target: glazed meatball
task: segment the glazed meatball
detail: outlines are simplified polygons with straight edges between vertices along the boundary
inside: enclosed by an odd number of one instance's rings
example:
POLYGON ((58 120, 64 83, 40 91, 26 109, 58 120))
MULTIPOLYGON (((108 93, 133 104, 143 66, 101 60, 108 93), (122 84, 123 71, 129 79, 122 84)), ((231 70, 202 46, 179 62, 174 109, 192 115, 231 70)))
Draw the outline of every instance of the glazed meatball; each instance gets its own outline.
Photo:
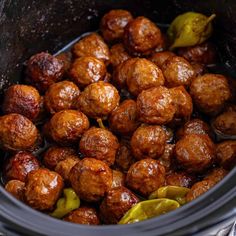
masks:
POLYGON ((70 145, 74 144, 78 142, 82 135, 89 127, 89 121, 87 117, 82 112, 74 110, 64 110, 54 114, 50 121, 50 135, 53 140, 57 143, 63 145, 70 145))
POLYGON ((213 162, 215 157, 215 146, 213 142, 211 140, 208 135, 191 134, 187 134, 189 135, 186 135, 180 140, 176 143, 175 150, 175 156, 177 160, 181 166, 183 168, 188 172, 190 173, 201 172, 205 171, 213 162))
POLYGON ((45 107, 50 114, 54 114, 57 112, 68 109, 74 109, 80 92, 79 88, 72 82, 68 81, 61 81, 50 86, 45 95, 44 100, 45 107))
POLYGON ((35 148, 39 139, 39 134, 37 129, 35 125, 27 118, 19 114, 11 113, 12 114, 5 115, 0 117, 0 146, 3 150, 8 151, 33 150, 35 148))
POLYGON ((188 174, 184 172, 178 172, 180 173, 175 172, 168 174, 166 177, 166 185, 176 186, 190 188, 192 185, 194 181, 194 178, 188 174))
POLYGON ((216 149, 216 154, 217 162, 223 167, 227 169, 232 169, 236 164, 236 140, 231 140, 233 141, 225 141, 221 143, 217 144, 216 149))
POLYGON ((190 117, 193 111, 193 106, 191 97, 184 87, 183 86, 179 86, 179 87, 172 88, 169 90, 171 94, 174 104, 176 108, 176 112, 175 113, 174 118, 178 120, 178 119, 183 120, 188 120, 190 117))
POLYGON ((5 93, 3 102, 2 107, 4 114, 17 113, 23 115, 29 119, 31 120, 35 120, 38 116, 40 112, 40 108, 41 98, 39 92, 34 87, 26 85, 20 85, 16 84, 18 85, 13 85, 9 87, 5 93))
POLYGON ((140 126, 134 133, 131 139, 131 149, 134 156, 137 160, 139 160, 147 158, 154 158, 154 159, 159 157, 164 153, 166 140, 166 134, 162 127, 156 125, 154 126, 140 126))
POLYGON ((216 50, 214 46, 210 43, 208 42, 204 42, 204 43, 189 47, 179 48, 177 54, 185 58, 187 60, 191 62, 195 62, 203 64, 214 64, 216 61, 216 50))
POLYGON ((165 132, 166 136, 166 143, 172 143, 174 138, 174 130, 171 128, 167 126, 163 125, 161 126, 165 132))
POLYGON ((54 83, 59 81, 62 77, 64 73, 64 65, 63 61, 60 60, 46 52, 42 52, 32 56, 29 60, 27 64, 26 72, 27 80, 36 87, 39 91, 44 92, 48 89, 50 85, 54 83))
POLYGON ((55 172, 51 171, 50 170, 41 168, 41 169, 31 171, 27 176, 26 178, 25 187, 25 200, 28 205, 35 209, 43 211, 44 210, 51 210, 60 196, 61 192, 63 188, 63 180, 61 176, 55 172))
POLYGON ((220 133, 224 135, 236 135, 236 111, 229 111, 221 114, 217 117, 215 119, 212 124, 212 125, 214 129, 217 133, 220 133))
POLYGON ((94 57, 103 61, 107 64, 109 61, 110 60, 109 49, 108 47, 101 37, 96 33, 91 33, 83 38, 78 42, 74 45, 73 50, 74 55, 77 57, 90 56, 94 57))
POLYGON ((161 165, 159 161, 152 159, 143 159, 133 164, 128 171, 126 178, 126 183, 129 188, 133 190, 146 197, 149 196, 152 192, 156 190, 160 187, 164 185, 165 181, 165 170, 164 166, 161 165))
POLYGON ((230 98, 231 94, 229 86, 227 80, 223 75, 213 74, 205 74, 205 75, 194 78, 191 84, 190 91, 190 93, 195 104, 198 108, 201 111, 209 115, 214 115, 220 112, 223 108, 226 101, 230 98))
POLYGON ((63 62, 64 68, 66 72, 68 72, 71 66, 72 62, 72 53, 69 51, 65 51, 67 52, 63 52, 55 56, 55 57, 63 62))
POLYGON ((164 84, 164 77, 161 70, 153 63, 144 58, 135 58, 131 59, 128 59, 135 61, 130 66, 127 72, 126 77, 126 82, 129 92, 135 96, 136 96, 142 91, 150 88, 159 86, 164 84))
POLYGON ((106 67, 103 61, 91 56, 85 56, 83 57, 77 58, 73 63, 70 70, 70 76, 73 81, 81 88, 83 88, 92 83, 100 81, 105 79, 106 73, 106 67))
POLYGON ((8 180, 14 180, 12 179, 23 181, 24 183, 27 174, 33 170, 39 169, 40 165, 40 164, 36 157, 30 153, 23 151, 17 153, 8 159, 4 167, 4 177, 8 180))
POLYGON ((216 183, 217 183, 223 179, 228 173, 225 169, 221 168, 215 168, 207 174, 204 179, 205 180, 211 180, 216 183))
POLYGON ((127 136, 131 135, 137 128, 139 124, 137 114, 137 110, 136 103, 134 100, 128 99, 121 103, 119 107, 112 111, 111 115, 109 117, 109 126, 112 131, 119 134, 127 136))
POLYGON ((116 10, 112 10, 105 14, 102 19, 100 25, 101 32, 104 39, 108 42, 112 42, 120 40, 123 38, 124 30, 124 29, 126 26, 133 18, 130 12, 129 12, 125 10, 118 9, 116 10))
POLYGON ((186 197, 187 202, 189 202, 197 198, 201 195, 208 191, 211 188, 215 185, 215 182, 211 180, 205 180, 195 183, 187 194, 186 197))
POLYGON ((100 222, 96 209, 91 207, 79 207, 79 208, 69 213, 64 219, 66 221, 78 224, 93 225, 99 225, 100 223, 100 222))
POLYGON ((159 160, 161 164, 165 167, 166 171, 169 171, 171 168, 172 162, 174 155, 174 151, 175 145, 173 144, 166 144, 165 147, 164 153, 162 154, 158 160, 159 160))
POLYGON ((140 121, 150 124, 156 124, 160 125, 168 123, 172 120, 176 111, 176 108, 170 92, 167 88, 161 86, 159 87, 151 88, 140 93, 137 99, 137 109, 140 121))
POLYGON ((142 17, 138 17, 130 22, 126 27, 124 33, 124 44, 126 48, 131 54, 136 56, 143 55, 148 55, 157 47, 162 43, 162 37, 160 29, 156 26, 153 22, 146 18, 141 16, 142 17))
POLYGON ((122 139, 124 140, 121 140, 119 149, 118 150, 116 156, 115 163, 121 171, 126 172, 127 172, 130 166, 136 161, 133 156, 131 150, 129 141, 122 139))
POLYGON ((117 170, 112 170, 113 179, 112 184, 112 188, 121 187, 119 186, 124 186, 125 184, 125 175, 121 172, 117 170))
POLYGON ((194 62, 193 62, 191 63, 190 63, 194 70, 195 74, 196 77, 200 76, 208 72, 207 71, 207 70, 205 65, 203 64, 198 63, 194 62))
POLYGON ((16 198, 19 200, 23 201, 24 195, 24 191, 25 183, 19 180, 10 180, 5 186, 5 190, 10 193, 16 198))
POLYGON ((79 158, 77 158, 73 156, 70 156, 65 159, 57 163, 56 167, 55 168, 55 172, 56 172, 61 175, 61 176, 64 180, 64 181, 68 182, 69 180, 69 176, 70 172, 74 165, 78 163, 80 161, 79 158))
POLYGON ((76 152, 74 149, 67 147, 63 147, 53 146, 49 148, 48 148, 44 154, 43 158, 43 162, 46 167, 52 170, 54 170, 57 165, 59 162, 64 160, 68 158, 68 157, 72 157, 76 158, 76 152))
POLYGON ((79 145, 79 149, 81 153, 85 156, 95 158, 104 162, 109 166, 114 164, 117 150, 119 147, 118 139, 109 131, 105 129, 92 127, 84 133, 80 141, 79 145))
POLYGON ((123 62, 130 58, 130 56, 126 51, 123 45, 123 44, 119 43, 121 44, 115 44, 115 45, 111 47, 110 52, 110 58, 111 64, 113 68, 114 69, 123 62))
POLYGON ((111 224, 117 224, 119 221, 127 211, 139 202, 139 200, 131 191, 126 188, 122 186, 120 187, 114 188, 109 191, 106 196, 102 202, 100 206, 100 212, 101 218, 104 223, 111 224))
POLYGON ((162 68, 163 65, 168 58, 171 57, 175 56, 176 55, 172 52, 168 51, 165 51, 161 52, 157 52, 151 55, 151 57, 149 59, 160 68, 162 68))
POLYGON ((77 163, 71 170, 69 179, 72 187, 80 197, 83 200, 89 202, 96 202, 102 199, 110 188, 112 187, 112 170, 102 161, 92 158, 85 158, 77 163))
POLYGON ((165 83, 167 87, 175 87, 183 85, 183 86, 188 87, 190 86, 192 80, 195 76, 195 72, 193 68, 189 62, 183 58, 181 57, 176 56, 172 56, 167 59, 162 66, 162 70, 165 78, 166 83, 165 83))
POLYGON ((105 118, 119 105, 120 96, 116 88, 112 85, 108 83, 102 81, 88 85, 85 89, 80 95, 78 101, 78 108, 88 116, 91 118, 96 118, 94 119, 100 118, 104 119, 105 118))

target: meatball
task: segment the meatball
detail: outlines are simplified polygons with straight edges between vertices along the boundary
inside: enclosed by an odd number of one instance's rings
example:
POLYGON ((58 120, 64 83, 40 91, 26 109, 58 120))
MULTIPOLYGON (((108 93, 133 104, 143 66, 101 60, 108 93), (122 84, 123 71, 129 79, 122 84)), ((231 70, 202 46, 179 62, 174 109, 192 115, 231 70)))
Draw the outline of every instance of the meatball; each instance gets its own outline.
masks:
POLYGON ((124 44, 118 43, 120 44, 115 44, 115 45, 111 47, 110 52, 110 58, 111 64, 113 68, 114 69, 123 62, 130 58, 131 58, 129 54, 126 51, 123 45, 124 44))
POLYGON ((62 77, 64 73, 64 65, 63 61, 45 52, 44 52, 33 55, 30 59, 27 64, 26 72, 27 80, 37 88, 40 92, 44 92, 48 89, 50 85, 60 80, 62 77))
POLYGON ((131 135, 137 128, 139 124, 137 114, 137 110, 136 103, 134 100, 128 99, 119 104, 121 105, 114 110, 113 110, 109 117, 109 125, 110 129, 116 133, 127 136, 131 135))
POLYGON ((70 222, 79 224, 92 225, 99 225, 100 223, 100 222, 96 209, 91 207, 81 207, 69 213, 63 220, 70 222))
POLYGON ((162 127, 166 134, 166 142, 168 143, 172 143, 174 138, 174 130, 171 128, 167 126, 163 125, 160 127, 162 127))
POLYGON ((112 85, 108 83, 102 81, 88 85, 85 89, 80 95, 78 101, 78 108, 88 116, 91 118, 96 118, 94 119, 100 118, 104 119, 105 118, 119 105, 120 96, 116 88, 112 85))
POLYGON ((130 12, 129 12, 125 10, 118 9, 116 10, 112 10, 105 14, 102 19, 100 25, 101 32, 104 39, 108 42, 112 42, 120 40, 123 38, 124 30, 124 29, 126 26, 133 18, 130 12))
POLYGON ((131 54, 136 56, 143 55, 148 55, 157 47, 161 44, 162 44, 162 37, 160 29, 156 26, 153 22, 146 18, 141 16, 142 17, 138 17, 130 22, 126 27, 124 31, 124 44, 126 48, 131 54))
POLYGON ((223 75, 213 74, 205 74, 205 75, 194 78, 191 84, 190 89, 190 93, 195 104, 198 108, 201 111, 209 115, 214 115, 220 112, 223 108, 226 101, 230 98, 231 94, 229 86, 227 80, 223 75))
POLYGON ((193 111, 193 106, 191 97, 184 87, 183 86, 179 86, 179 87, 172 88, 169 90, 171 94, 174 104, 176 108, 176 112, 175 113, 174 118, 178 120, 178 119, 183 120, 188 120, 190 117, 193 111))
POLYGON ((196 78, 198 76, 204 75, 203 74, 207 73, 207 70, 205 65, 198 63, 193 62, 191 63, 190 63, 194 70, 196 78))
POLYGON ((71 170, 69 179, 72 187, 80 197, 83 200, 89 202, 96 202, 102 199, 110 188, 112 187, 112 170, 102 161, 92 158, 85 158, 77 163, 71 170))
POLYGON ((186 135, 180 140, 176 143, 175 150, 175 156, 178 162, 186 171, 190 173, 201 172, 205 171, 213 162, 215 157, 215 146, 213 142, 211 140, 208 135, 191 134, 187 134, 189 135, 186 135))
POLYGON ((160 125, 168 123, 172 120, 176 111, 176 108, 170 92, 167 88, 161 86, 159 87, 151 88, 147 90, 142 91, 139 95, 137 99, 137 109, 140 121, 150 124, 156 124, 160 125))
POLYGON ((24 191, 25 183, 19 180, 10 180, 5 186, 5 190, 10 193, 16 198, 19 200, 23 201, 24 197, 24 191))
POLYGON ((175 144, 166 144, 165 147, 164 153, 162 154, 158 160, 159 160, 161 164, 165 167, 166 171, 169 171, 171 168, 172 160, 173 162, 174 152, 175 144))
POLYGON ((62 81, 51 85, 47 91, 46 92, 44 99, 45 108, 52 114, 54 114, 57 112, 68 109, 72 109, 75 108, 76 102, 78 98, 80 91, 76 85, 72 82, 68 81, 62 81))
POLYGON ((187 202, 189 202, 195 199, 206 192, 215 185, 215 182, 211 180, 204 180, 199 182, 198 182, 193 185, 188 193, 187 192, 186 198, 187 202))
POLYGON ((115 163, 118 167, 118 168, 124 172, 127 172, 130 166, 136 161, 133 156, 131 152, 130 144, 129 141, 122 139, 124 140, 121 140, 119 149, 118 150, 116 156, 115 163))
POLYGON ((192 80, 195 76, 195 72, 193 68, 189 62, 183 58, 181 57, 176 56, 172 56, 167 59, 162 66, 162 70, 165 78, 166 79, 166 83, 165 83, 167 87, 175 87, 183 85, 183 86, 188 87, 190 86, 192 80))
POLYGON ((108 47, 101 37, 96 33, 92 33, 84 37, 80 40, 73 46, 73 52, 76 57, 90 56, 94 57, 103 61, 107 64, 109 61, 110 60, 109 49, 108 47))
POLYGON ((165 181, 165 170, 164 166, 161 165, 159 161, 152 159, 143 159, 133 164, 128 171, 126 178, 126 183, 129 188, 133 190, 146 197, 148 197, 152 192, 156 190, 160 187, 164 185, 165 181))
POLYGON ((221 166, 227 169, 233 169, 236 164, 236 140, 231 140, 233 141, 228 140, 230 141, 225 141, 221 143, 217 144, 216 149, 216 155, 217 161, 220 165, 221 166))
POLYGON ((149 59, 160 68, 162 68, 163 65, 168 58, 171 57, 175 56, 176 55, 172 52, 168 51, 165 51, 161 52, 157 52, 151 55, 151 57, 149 59))
POLYGON ((109 166, 114 164, 117 150, 119 147, 118 139, 109 131, 105 129, 92 127, 84 133, 80 141, 79 145, 79 149, 81 153, 85 156, 95 158, 99 160, 103 161, 109 166))
POLYGON ((55 168, 55 172, 56 172, 61 175, 61 176, 67 183, 69 180, 69 176, 70 172, 74 165, 78 163, 80 161, 79 158, 77 158, 73 156, 70 156, 65 159, 60 161, 61 162, 58 162, 55 168))
POLYGON ((210 136, 211 137, 213 136, 212 131, 210 127, 207 123, 202 120, 198 119, 192 119, 184 124, 176 133, 177 140, 182 138, 186 135, 191 134, 205 134, 210 136))
POLYGON ((39 134, 37 129, 35 125, 27 118, 19 114, 11 113, 12 114, 5 115, 0 117, 0 146, 3 150, 8 151, 33 150, 35 148, 39 139, 39 134))
POLYGON ((4 177, 8 180, 13 180, 11 179, 19 180, 23 182, 24 182, 27 174, 33 170, 39 169, 40 165, 40 164, 36 157, 30 153, 24 151, 20 151, 8 159, 4 167, 4 177))
POLYGON ((39 92, 34 87, 26 85, 20 85, 16 84, 18 85, 13 85, 9 87, 5 93, 3 102, 2 107, 4 114, 17 113, 23 115, 29 119, 31 120, 35 120, 38 116, 40 112, 40 108, 41 98, 39 92))
POLYGON ((215 119, 212 124, 212 125, 217 133, 220 133, 224 135, 236 135, 236 111, 228 111, 221 114, 217 117, 215 119))
POLYGON ((88 56, 84 56, 84 57, 77 58, 73 63, 70 70, 70 76, 73 81, 81 88, 83 88, 92 83, 100 81, 105 79, 106 73, 106 66, 103 61, 98 59, 95 57, 88 56))
POLYGON ((116 170, 112 170, 113 178, 112 184, 112 188, 123 186, 125 185, 125 175, 120 171, 116 170))
POLYGON ((155 87, 162 85, 164 85, 164 77, 161 70, 153 63, 144 58, 134 58, 129 60, 134 60, 134 64, 133 62, 128 69, 126 76, 126 82, 129 92, 135 96, 136 96, 142 91, 150 88, 155 87))
POLYGON ((131 149, 134 156, 137 160, 139 160, 147 158, 154 158, 154 159, 159 157, 164 153, 166 140, 166 134, 162 127, 156 125, 154 126, 140 126, 134 133, 131 139, 131 149))
POLYGON ((106 196, 102 202, 100 206, 100 215, 103 222, 107 224, 117 224, 119 221, 127 211, 139 202, 139 200, 131 191, 126 188, 122 186, 119 187, 115 188, 114 188, 109 191, 106 196))
POLYGON ((67 52, 63 52, 55 56, 55 57, 63 62, 64 68, 66 72, 68 72, 71 66, 72 60, 72 53, 69 51, 65 51, 67 52))
POLYGON ((176 186, 190 188, 192 185, 194 181, 194 178, 188 174, 184 172, 178 172, 180 173, 175 172, 168 174, 166 177, 166 185, 176 186))
POLYGON ((57 165, 59 162, 64 160, 68 158, 69 157, 78 157, 76 156, 76 152, 74 149, 67 147, 63 147, 53 146, 49 148, 48 148, 44 154, 43 158, 43 162, 46 167, 52 170, 54 170, 57 165))
POLYGON ((89 121, 87 117, 82 112, 74 110, 64 110, 54 114, 50 121, 50 135, 53 140, 57 143, 63 145, 70 145, 74 144, 78 142, 82 135, 89 127, 89 121))
POLYGON ((225 169, 221 168, 214 168, 213 170, 208 173, 204 179, 205 180, 212 180, 213 182, 217 183, 223 179, 228 173, 225 169))
POLYGON ((50 170, 41 168, 41 169, 31 171, 27 176, 26 178, 25 187, 25 200, 28 205, 35 209, 42 210, 51 210, 56 202, 60 196, 61 192, 63 188, 63 180, 61 176, 55 172, 51 171, 50 170))
POLYGON ((189 47, 179 48, 177 52, 178 54, 179 55, 183 57, 187 60, 191 62, 195 62, 203 64, 214 64, 216 61, 216 50, 214 46, 210 43, 208 42, 204 42, 204 43, 189 47))

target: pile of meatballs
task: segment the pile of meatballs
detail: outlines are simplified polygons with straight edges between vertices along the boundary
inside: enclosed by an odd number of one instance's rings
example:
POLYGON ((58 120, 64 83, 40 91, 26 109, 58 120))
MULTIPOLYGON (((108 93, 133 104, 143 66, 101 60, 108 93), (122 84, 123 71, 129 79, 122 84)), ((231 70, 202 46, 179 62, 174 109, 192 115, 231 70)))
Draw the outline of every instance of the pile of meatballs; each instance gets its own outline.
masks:
POLYGON ((80 39, 70 50, 54 56, 44 51, 32 56, 28 61, 25 71, 24 84, 16 84, 9 87, 5 92, 0 119, 0 147, 6 154, 2 170, 6 190, 31 207, 46 213, 52 212, 65 187, 72 187, 81 201, 81 206, 64 217, 63 220, 81 224, 117 224, 127 211, 137 203, 148 198, 151 193, 163 186, 180 186, 190 188, 187 198, 188 203, 208 190, 221 180, 236 163, 236 130, 235 81, 228 76, 210 73, 211 65, 217 62, 218 58, 215 46, 210 42, 205 42, 199 45, 168 51, 168 39, 155 23, 143 16, 134 18, 127 10, 112 10, 101 18, 99 33, 89 33, 80 39))

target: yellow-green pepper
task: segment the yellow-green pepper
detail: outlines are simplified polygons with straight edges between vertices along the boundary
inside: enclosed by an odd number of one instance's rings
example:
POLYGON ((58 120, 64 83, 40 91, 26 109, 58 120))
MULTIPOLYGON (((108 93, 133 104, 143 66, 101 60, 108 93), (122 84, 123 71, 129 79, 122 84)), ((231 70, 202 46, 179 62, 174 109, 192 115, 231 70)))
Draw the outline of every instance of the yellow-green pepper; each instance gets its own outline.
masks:
POLYGON ((70 212, 78 208, 79 208, 80 204, 80 200, 73 189, 71 188, 67 188, 63 190, 64 197, 60 198, 57 202, 56 208, 50 215, 53 217, 57 218, 61 218, 63 217, 70 212))
POLYGON ((180 206, 178 202, 173 200, 162 198, 164 199, 160 199, 148 200, 140 202, 130 209, 122 218, 119 222, 118 224, 128 224, 137 222, 141 221, 164 214, 168 212, 176 209, 180 206))
POLYGON ((216 16, 217 15, 213 14, 209 17, 206 16, 200 13, 192 12, 187 12, 176 17, 170 25, 168 29, 167 34, 172 44, 170 48, 171 49, 177 48, 178 47, 182 47, 193 46, 201 43, 207 40, 212 34, 213 29, 212 26, 212 21, 216 16))

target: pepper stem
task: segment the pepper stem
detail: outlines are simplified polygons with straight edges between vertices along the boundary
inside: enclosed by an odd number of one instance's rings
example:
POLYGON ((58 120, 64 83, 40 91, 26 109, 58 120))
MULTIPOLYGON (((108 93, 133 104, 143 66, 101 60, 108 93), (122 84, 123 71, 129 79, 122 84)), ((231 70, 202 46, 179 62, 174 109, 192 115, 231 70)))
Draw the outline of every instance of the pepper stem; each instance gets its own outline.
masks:
POLYGON ((107 128, 105 127, 101 118, 98 118, 97 121, 100 128, 105 129, 107 128))

